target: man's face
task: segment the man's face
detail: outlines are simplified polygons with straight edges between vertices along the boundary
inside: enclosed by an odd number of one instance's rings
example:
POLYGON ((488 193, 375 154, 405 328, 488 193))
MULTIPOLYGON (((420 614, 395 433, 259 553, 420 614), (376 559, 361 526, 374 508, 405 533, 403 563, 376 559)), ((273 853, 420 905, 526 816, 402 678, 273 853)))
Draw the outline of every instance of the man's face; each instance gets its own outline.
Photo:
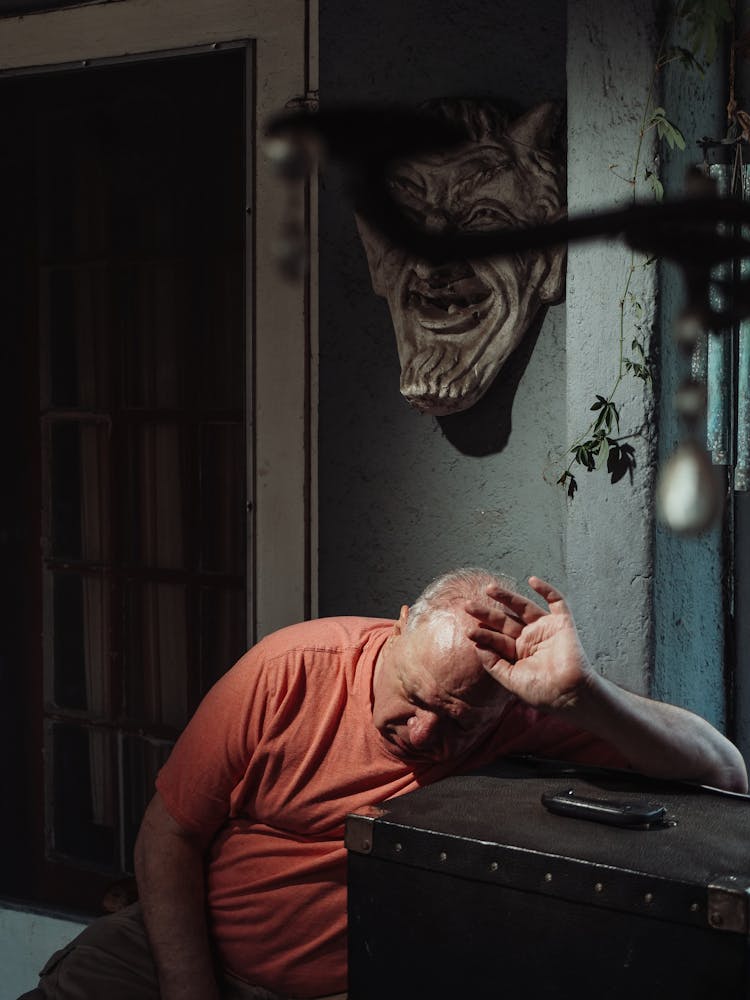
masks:
MULTIPOLYGON (((401 369, 401 393, 419 411, 440 416, 469 408, 483 396, 512 352, 519 345, 541 305, 560 297, 563 248, 469 261, 461 260, 438 266, 430 264, 393 245, 360 218, 358 223, 368 254, 374 289, 387 299, 395 328, 401 369)), ((452 154, 399 161, 389 172, 390 193, 407 216, 424 231, 437 234, 466 233, 520 227, 549 217, 549 179, 530 158, 521 158, 512 142, 490 142, 465 144, 452 154)))
POLYGON ((481 658, 492 656, 478 650, 465 634, 472 621, 464 612, 437 612, 421 621, 412 631, 404 631, 409 609, 403 607, 399 621, 380 654, 373 683, 373 721, 394 755, 402 759, 453 760, 479 742, 496 724, 511 697, 484 669, 481 658))

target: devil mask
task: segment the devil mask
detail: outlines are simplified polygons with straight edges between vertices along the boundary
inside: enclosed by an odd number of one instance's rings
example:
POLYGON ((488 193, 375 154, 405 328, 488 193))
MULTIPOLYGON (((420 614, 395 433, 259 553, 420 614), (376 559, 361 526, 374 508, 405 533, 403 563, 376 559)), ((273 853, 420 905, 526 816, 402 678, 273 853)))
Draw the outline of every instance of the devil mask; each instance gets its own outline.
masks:
MULTIPOLYGON (((356 221, 366 250, 374 291, 387 299, 395 329, 401 368, 401 394, 419 411, 439 416, 467 409, 483 396, 514 349, 518 346, 541 308, 560 299, 564 289, 565 247, 556 247, 510 255, 433 265, 390 243, 381 233, 359 216, 356 221)), ((564 171, 550 149, 560 113, 554 104, 542 104, 514 120, 495 102, 439 99, 425 104, 424 111, 463 123, 470 139, 446 153, 396 161, 390 165, 387 180, 392 196, 404 213, 427 233, 471 233, 550 222, 564 217, 564 171)))

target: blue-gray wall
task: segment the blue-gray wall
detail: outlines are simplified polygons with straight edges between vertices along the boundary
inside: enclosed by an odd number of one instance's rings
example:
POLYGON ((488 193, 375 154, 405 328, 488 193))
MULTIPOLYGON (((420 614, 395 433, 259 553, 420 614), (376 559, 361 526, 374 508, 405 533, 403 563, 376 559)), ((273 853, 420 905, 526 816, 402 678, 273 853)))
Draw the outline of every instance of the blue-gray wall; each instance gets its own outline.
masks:
MULTIPOLYGON (((688 707, 724 729, 727 719, 724 672, 726 603, 722 578, 724 566, 722 527, 717 527, 697 538, 680 538, 657 525, 655 544, 655 571, 654 630, 655 646, 653 694, 660 698, 688 707)), ((686 140, 686 151, 665 149, 663 179, 667 198, 683 195, 687 167, 701 162, 702 154, 695 141, 705 136, 721 137, 725 134, 726 74, 724 62, 719 56, 704 76, 675 64, 664 71, 662 102, 670 119, 679 126, 686 140)), ((681 273, 667 263, 661 268, 660 343, 659 459, 663 463, 671 455, 683 431, 675 415, 673 399, 681 366, 671 331, 682 307, 683 289, 681 273)))

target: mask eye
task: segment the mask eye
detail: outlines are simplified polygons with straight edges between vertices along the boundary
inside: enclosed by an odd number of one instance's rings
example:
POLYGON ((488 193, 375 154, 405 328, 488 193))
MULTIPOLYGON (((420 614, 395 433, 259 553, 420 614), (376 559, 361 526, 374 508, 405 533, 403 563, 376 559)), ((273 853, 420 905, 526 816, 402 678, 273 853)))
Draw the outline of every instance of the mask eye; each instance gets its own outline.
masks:
POLYGON ((505 213, 487 206, 481 206, 473 211, 464 223, 462 228, 475 230, 500 228, 505 222, 505 213))
POLYGON ((422 189, 418 184, 404 175, 391 175, 388 179, 388 186, 393 193, 403 193, 415 198, 422 196, 422 189))

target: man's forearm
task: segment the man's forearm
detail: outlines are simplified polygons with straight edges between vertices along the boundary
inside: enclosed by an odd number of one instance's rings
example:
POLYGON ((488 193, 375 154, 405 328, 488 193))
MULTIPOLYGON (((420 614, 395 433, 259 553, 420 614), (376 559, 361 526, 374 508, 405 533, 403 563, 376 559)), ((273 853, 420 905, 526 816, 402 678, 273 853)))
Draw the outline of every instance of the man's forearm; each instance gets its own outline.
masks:
POLYGON ((163 815, 166 811, 157 796, 146 813, 136 847, 136 871, 144 918, 158 974, 162 1000, 218 1000, 219 994, 209 943, 206 921, 203 854, 196 845, 170 828, 163 815))
POLYGON ((650 700, 628 692, 596 674, 592 674, 573 702, 561 715, 572 723, 606 740, 623 754, 634 769, 651 776, 695 781, 734 791, 747 792, 747 772, 739 751, 709 723, 692 713, 678 707, 650 700))

